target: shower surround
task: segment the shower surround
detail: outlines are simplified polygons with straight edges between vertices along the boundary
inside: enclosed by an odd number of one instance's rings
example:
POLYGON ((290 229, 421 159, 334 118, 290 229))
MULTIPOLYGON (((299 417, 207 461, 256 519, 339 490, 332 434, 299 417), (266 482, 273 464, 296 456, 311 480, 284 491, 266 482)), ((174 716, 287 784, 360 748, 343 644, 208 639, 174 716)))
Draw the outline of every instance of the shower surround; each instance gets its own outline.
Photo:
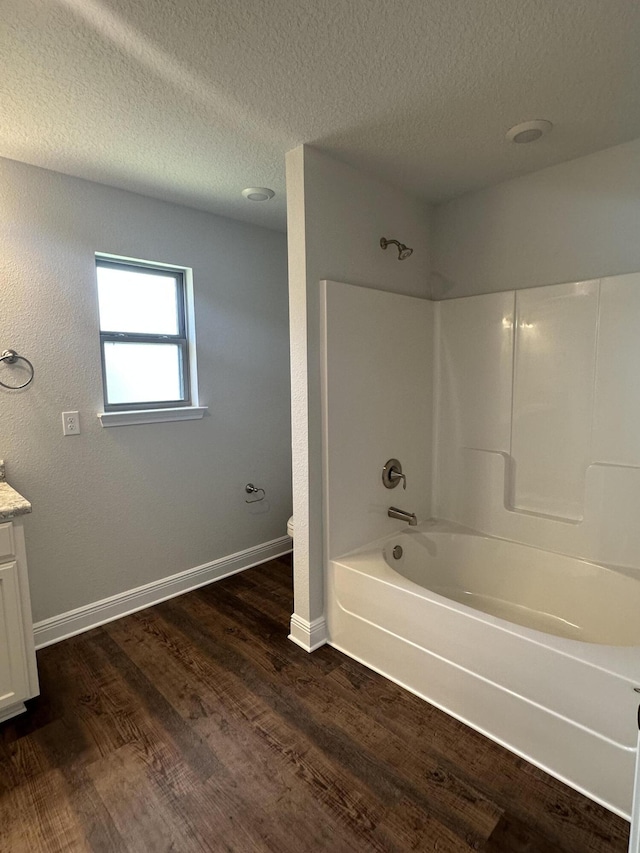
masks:
POLYGON ((640 275, 634 274, 604 279, 456 299, 435 304, 436 384, 434 514, 497 536, 627 569, 640 575, 640 527, 636 520, 640 499, 640 391, 637 368, 640 363, 640 275))
POLYGON ((522 630, 426 590, 403 577, 394 588, 388 577, 375 579, 377 560, 372 557, 369 580, 361 559, 354 573, 349 552, 376 554, 383 545, 365 547, 404 528, 385 514, 391 502, 423 519, 436 516, 488 535, 534 547, 546 574, 563 571, 559 553, 609 567, 636 580, 640 578, 640 532, 633 516, 640 503, 640 395, 635 378, 640 357, 640 274, 434 302, 323 281, 323 370, 327 608, 330 642, 430 700, 623 815, 629 815, 635 738, 634 688, 640 679, 640 649, 556 639, 531 629, 524 644, 549 651, 538 658, 538 671, 550 673, 545 689, 537 696, 514 675, 521 667, 522 630), (560 709, 568 707, 563 691, 571 691, 574 704, 595 702, 585 665, 599 686, 603 670, 611 674, 616 689, 598 696, 597 704, 619 721, 616 739, 560 709), (466 644, 470 652, 486 642, 502 672, 512 663, 514 678, 499 681, 473 670, 473 657, 454 658, 466 644), (453 632, 424 644, 404 635, 406 628, 456 610, 453 632), (382 467, 389 457, 398 457, 408 478, 408 490, 387 491, 379 480, 382 467), (373 618, 368 605, 386 595, 400 608, 396 621, 373 618), (425 596, 437 605, 435 611, 423 612, 425 596), (502 708, 510 724, 495 728, 502 708), (345 627, 355 617, 364 633, 345 627), (515 701, 523 713, 513 715, 506 707, 515 701), (484 637, 477 635, 480 622, 491 627, 484 637), (431 695, 429 674, 438 684, 431 695))

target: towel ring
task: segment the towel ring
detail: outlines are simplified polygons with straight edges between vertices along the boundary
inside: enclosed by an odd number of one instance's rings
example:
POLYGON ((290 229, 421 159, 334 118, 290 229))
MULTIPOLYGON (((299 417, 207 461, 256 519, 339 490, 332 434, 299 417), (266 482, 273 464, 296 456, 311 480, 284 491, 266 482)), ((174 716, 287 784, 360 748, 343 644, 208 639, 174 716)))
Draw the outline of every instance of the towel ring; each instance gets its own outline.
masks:
POLYGON ((25 357, 18 354, 15 350, 7 349, 0 356, 0 363, 5 362, 11 365, 20 360, 27 364, 31 372, 31 374, 27 381, 19 385, 8 385, 0 380, 0 386, 10 390, 20 390, 30 385, 33 380, 35 371, 32 363, 25 357))
POLYGON ((249 494, 256 494, 262 492, 262 496, 255 498, 251 500, 245 500, 245 503, 250 504, 260 502, 265 499, 266 493, 263 488, 255 487, 252 483, 248 483, 245 487, 245 492, 249 494))

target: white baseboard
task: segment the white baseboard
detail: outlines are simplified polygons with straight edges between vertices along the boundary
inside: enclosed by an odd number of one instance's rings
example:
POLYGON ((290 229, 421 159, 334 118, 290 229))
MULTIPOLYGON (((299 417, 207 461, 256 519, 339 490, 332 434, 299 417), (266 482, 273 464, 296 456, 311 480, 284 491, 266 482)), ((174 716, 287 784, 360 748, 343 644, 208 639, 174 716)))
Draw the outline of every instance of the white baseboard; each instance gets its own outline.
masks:
POLYGON ((197 588, 253 567, 267 561, 291 552, 293 542, 288 535, 194 568, 181 572, 44 620, 34 624, 34 637, 36 649, 40 649, 119 618, 197 588))
POLYGON ((289 639, 308 652, 312 652, 319 648, 326 643, 328 638, 326 621, 324 617, 320 617, 310 622, 306 620, 294 613, 291 617, 289 639))
POLYGON ((26 711, 26 706, 22 701, 16 704, 4 709, 0 711, 0 723, 1 723, 26 711))

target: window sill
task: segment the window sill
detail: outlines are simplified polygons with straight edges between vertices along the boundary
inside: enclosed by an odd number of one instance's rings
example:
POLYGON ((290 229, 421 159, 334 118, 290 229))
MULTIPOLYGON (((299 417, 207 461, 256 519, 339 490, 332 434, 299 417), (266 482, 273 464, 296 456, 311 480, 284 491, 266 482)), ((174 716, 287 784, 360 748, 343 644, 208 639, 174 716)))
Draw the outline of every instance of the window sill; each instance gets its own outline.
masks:
POLYGON ((201 419, 209 407, 203 406, 186 406, 173 408, 104 412, 96 414, 103 428, 128 425, 201 419))

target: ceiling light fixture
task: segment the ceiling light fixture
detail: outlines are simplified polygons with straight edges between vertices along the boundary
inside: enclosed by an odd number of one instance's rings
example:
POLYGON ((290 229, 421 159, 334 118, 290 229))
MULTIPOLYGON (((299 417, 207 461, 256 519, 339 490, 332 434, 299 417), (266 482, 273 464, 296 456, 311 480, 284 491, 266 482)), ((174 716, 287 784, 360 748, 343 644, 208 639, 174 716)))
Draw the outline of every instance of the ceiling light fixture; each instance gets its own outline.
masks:
POLYGON ((551 130, 553 125, 550 121, 544 120, 533 120, 521 123, 509 129, 506 135, 507 140, 519 144, 523 144, 536 141, 551 130))
POLYGON ((256 202, 262 202, 267 201, 274 197, 275 193, 273 190, 265 187, 247 187, 242 192, 242 196, 248 200, 256 202))

